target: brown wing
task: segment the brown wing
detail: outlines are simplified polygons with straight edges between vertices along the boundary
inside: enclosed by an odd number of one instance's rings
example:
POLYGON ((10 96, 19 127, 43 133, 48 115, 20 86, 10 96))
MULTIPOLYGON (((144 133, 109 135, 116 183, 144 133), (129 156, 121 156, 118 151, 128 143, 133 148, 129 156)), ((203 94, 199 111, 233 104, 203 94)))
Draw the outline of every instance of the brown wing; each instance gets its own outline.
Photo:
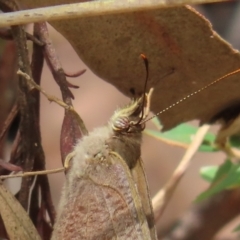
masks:
POLYGON ((67 240, 82 239, 94 240, 97 239, 116 239, 121 240, 130 239, 134 240, 151 239, 146 218, 142 208, 142 204, 129 170, 125 162, 116 154, 111 154, 107 159, 102 161, 90 160, 85 175, 80 178, 76 178, 74 184, 76 187, 74 192, 69 192, 69 197, 63 206, 61 213, 55 226, 52 239, 56 240, 63 239, 67 240))
POLYGON ((145 173, 142 159, 140 158, 136 163, 134 167, 134 168, 131 169, 132 176, 134 180, 137 185, 138 191, 141 198, 143 208, 146 218, 147 218, 148 226, 150 230, 151 238, 152 240, 156 240, 158 239, 157 236, 155 225, 154 215, 153 212, 151 199, 149 195, 149 191, 148 184, 145 173))

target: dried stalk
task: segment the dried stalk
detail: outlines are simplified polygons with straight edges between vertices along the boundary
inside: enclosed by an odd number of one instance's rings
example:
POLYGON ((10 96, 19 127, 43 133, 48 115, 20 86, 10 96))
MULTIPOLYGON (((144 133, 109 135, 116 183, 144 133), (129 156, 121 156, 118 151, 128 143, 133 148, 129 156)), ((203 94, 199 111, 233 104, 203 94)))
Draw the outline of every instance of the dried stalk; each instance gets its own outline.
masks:
POLYGON ((162 215, 176 188, 182 178, 186 172, 193 157, 197 151, 203 140, 205 135, 209 129, 211 125, 203 125, 197 132, 193 141, 190 145, 186 152, 184 156, 175 170, 171 177, 166 184, 154 197, 152 201, 155 219, 156 223, 162 215))
POLYGON ((157 9, 169 7, 174 7, 181 6, 187 4, 192 4, 209 3, 227 1, 225 0, 165 0, 123 0, 119 1, 105 0, 100 1, 95 1, 71 4, 68 4, 50 7, 38 8, 29 10, 21 11, 16 13, 0 14, 0 27, 4 27, 12 25, 47 21, 69 19, 73 18, 88 17, 104 15, 111 14, 117 14, 135 11, 140 11, 144 10, 157 9))

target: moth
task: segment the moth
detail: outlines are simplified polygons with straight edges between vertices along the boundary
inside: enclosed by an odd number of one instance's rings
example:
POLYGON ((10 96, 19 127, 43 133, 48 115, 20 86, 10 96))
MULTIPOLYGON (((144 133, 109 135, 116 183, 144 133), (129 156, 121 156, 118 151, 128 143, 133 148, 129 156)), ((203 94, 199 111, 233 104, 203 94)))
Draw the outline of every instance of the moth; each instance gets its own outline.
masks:
POLYGON ((65 239, 67 240, 82 239, 157 239, 151 202, 149 196, 147 183, 141 158, 141 146, 142 132, 145 126, 143 122, 149 114, 150 99, 152 92, 152 88, 149 93, 146 93, 141 97, 134 100, 128 105, 117 110, 113 115, 107 125, 96 129, 79 141, 74 150, 70 168, 68 172, 59 205, 57 218, 52 236, 52 240, 65 239))

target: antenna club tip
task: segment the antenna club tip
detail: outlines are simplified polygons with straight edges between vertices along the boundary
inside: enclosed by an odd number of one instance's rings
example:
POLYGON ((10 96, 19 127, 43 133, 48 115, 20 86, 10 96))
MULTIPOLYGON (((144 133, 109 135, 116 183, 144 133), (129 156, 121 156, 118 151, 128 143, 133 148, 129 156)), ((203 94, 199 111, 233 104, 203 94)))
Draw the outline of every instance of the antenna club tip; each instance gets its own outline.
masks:
POLYGON ((140 54, 140 57, 145 60, 147 59, 146 55, 144 54, 140 54))

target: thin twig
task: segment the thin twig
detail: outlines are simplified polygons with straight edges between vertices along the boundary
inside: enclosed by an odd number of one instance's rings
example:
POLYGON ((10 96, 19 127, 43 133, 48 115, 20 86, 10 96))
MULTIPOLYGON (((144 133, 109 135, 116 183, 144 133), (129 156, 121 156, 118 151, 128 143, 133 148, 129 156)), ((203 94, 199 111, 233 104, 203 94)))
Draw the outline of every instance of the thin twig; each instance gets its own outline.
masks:
MULTIPOLYGON (((13 40, 13 36, 11 30, 12 29, 0 29, 0 37, 6 40, 13 40)), ((26 31, 26 36, 27 40, 30 40, 36 44, 40 46, 44 46, 44 43, 39 40, 36 38, 31 34, 27 32, 26 31)))
POLYGON ((4 123, 0 133, 0 141, 2 140, 5 135, 7 131, 10 127, 14 119, 17 115, 18 111, 18 105, 15 103, 12 108, 7 117, 7 118, 4 123))
POLYGON ((27 177, 32 176, 43 175, 56 173, 65 171, 66 170, 63 166, 62 168, 60 168, 48 170, 35 171, 22 173, 20 174, 8 175, 4 175, 0 176, 0 178, 1 180, 10 178, 27 177))
POLYGON ((152 201, 155 220, 157 222, 161 216, 165 208, 170 200, 173 193, 176 187, 185 173, 194 155, 197 151, 203 140, 205 135, 208 131, 210 127, 211 126, 206 124, 201 127, 200 127, 195 136, 194 139, 187 149, 185 154, 177 167, 171 177, 166 184, 154 197, 152 201))
POLYGON ((46 175, 42 175, 38 177, 38 179, 40 183, 41 189, 42 201, 40 202, 44 203, 43 202, 45 203, 49 218, 52 225, 53 227, 56 217, 56 213, 54 205, 52 199, 50 188, 50 186, 46 175))
POLYGON ((117 14, 121 13, 132 12, 170 7, 179 6, 187 4, 192 4, 209 3, 225 1, 227 0, 224 0, 165 0, 123 0, 119 1, 107 0, 100 1, 91 1, 80 3, 69 4, 26 10, 13 13, 0 14, 0 27, 38 22, 76 18, 98 16, 110 14, 117 14))
POLYGON ((50 95, 37 84, 34 81, 29 75, 25 73, 18 69, 17 74, 23 76, 28 82, 32 87, 40 91, 50 102, 54 102, 58 104, 60 106, 66 109, 67 110, 71 111, 77 118, 78 122, 82 124, 79 126, 84 125, 85 128, 85 126, 82 120, 79 116, 78 114, 73 107, 65 103, 60 99, 54 96, 50 95))
MULTIPOLYGON (((34 184, 30 205, 30 214, 31 218, 37 227, 38 223, 42 224, 46 219, 38 212, 40 211, 39 206, 39 201, 47 206, 46 210, 42 209, 41 211, 44 211, 43 215, 48 215, 51 223, 46 223, 50 229, 53 224, 56 217, 56 212, 52 201, 50 188, 48 179, 48 175, 42 175, 34 178, 36 179, 36 184, 34 184), (38 216, 38 218, 35 217, 38 216)), ((36 84, 40 85, 44 61, 44 46, 40 46, 34 42, 33 47, 31 66, 32 72, 32 78, 36 84)), ((39 170, 45 170, 45 155, 41 144, 39 144, 37 148, 36 147, 34 166, 32 171, 39 170)), ((35 105, 36 103, 36 121, 35 126, 36 130, 35 131, 36 137, 41 143, 40 122, 39 114, 40 106, 40 93, 36 88, 35 91, 32 91, 32 94, 36 100, 35 105)), ((34 24, 34 29, 33 33, 35 38, 40 40, 39 24, 34 24)), ((42 233, 42 238, 45 238, 44 234, 42 233)))
POLYGON ((18 171, 18 172, 23 170, 21 167, 16 165, 9 162, 3 161, 5 160, 0 159, 0 166, 5 169, 9 171, 18 171))
POLYGON ((39 25, 40 40, 44 42, 45 42, 44 52, 44 56, 47 64, 49 68, 52 73, 54 79, 60 88, 62 96, 63 101, 69 105, 72 105, 71 99, 74 99, 74 97, 71 91, 70 91, 68 82, 63 69, 55 47, 49 35, 48 27, 47 26, 46 22, 45 22, 37 24, 39 25))
POLYGON ((27 74, 23 72, 20 69, 19 71, 18 69, 17 74, 23 76, 33 88, 35 88, 43 94, 50 102, 54 102, 61 106, 62 107, 68 110, 75 111, 72 106, 70 106, 65 103, 60 99, 56 97, 46 93, 46 91, 42 89, 39 85, 35 83, 33 79, 27 74))
POLYGON ((66 73, 66 71, 64 71, 65 76, 73 78, 78 77, 85 73, 86 71, 86 69, 82 69, 84 70, 81 70, 75 73, 66 73))

